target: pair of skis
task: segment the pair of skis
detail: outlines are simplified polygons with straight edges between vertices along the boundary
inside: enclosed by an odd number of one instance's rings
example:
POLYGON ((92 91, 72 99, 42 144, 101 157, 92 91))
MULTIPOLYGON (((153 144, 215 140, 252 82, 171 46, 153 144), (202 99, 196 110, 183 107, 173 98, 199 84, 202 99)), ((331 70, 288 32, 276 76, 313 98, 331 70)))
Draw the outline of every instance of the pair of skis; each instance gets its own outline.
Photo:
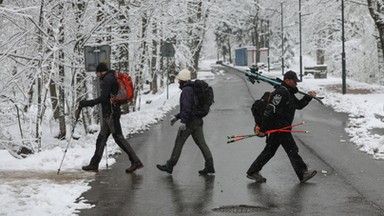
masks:
MULTIPOLYGON (((251 82, 253 85, 257 80, 258 84, 261 80, 262 81, 272 85, 273 87, 279 86, 282 84, 282 80, 278 78, 272 78, 264 75, 260 72, 258 72, 256 68, 245 69, 241 69, 233 67, 228 65, 222 64, 222 65, 231 69, 234 70, 245 73, 246 77, 247 75, 247 80, 251 82)), ((324 105, 322 101, 322 99, 325 97, 318 97, 312 96, 304 92, 300 91, 297 92, 300 93, 300 94, 308 96, 314 99, 321 104, 324 105)))
MULTIPOLYGON (((278 129, 272 129, 265 132, 264 134, 269 134, 279 132, 284 132, 305 133, 309 133, 309 131, 303 130, 290 130, 294 127, 296 127, 300 125, 302 125, 306 122, 301 122, 296 124, 288 126, 278 129)), ((227 140, 227 144, 239 141, 256 136, 258 136, 257 132, 253 134, 245 135, 237 135, 227 136, 228 142, 227 140)))
MULTIPOLYGON (((281 85, 282 81, 282 80, 277 78, 275 79, 270 78, 261 74, 260 72, 254 71, 252 69, 249 71, 245 71, 245 74, 250 82, 253 84, 257 81, 261 80, 270 84, 274 86, 274 87, 277 86, 281 85)), ((306 93, 299 90, 298 93, 302 94, 303 95, 308 96, 314 99, 320 103, 320 104, 324 105, 321 99, 323 99, 323 97, 318 97, 312 96, 306 93)))

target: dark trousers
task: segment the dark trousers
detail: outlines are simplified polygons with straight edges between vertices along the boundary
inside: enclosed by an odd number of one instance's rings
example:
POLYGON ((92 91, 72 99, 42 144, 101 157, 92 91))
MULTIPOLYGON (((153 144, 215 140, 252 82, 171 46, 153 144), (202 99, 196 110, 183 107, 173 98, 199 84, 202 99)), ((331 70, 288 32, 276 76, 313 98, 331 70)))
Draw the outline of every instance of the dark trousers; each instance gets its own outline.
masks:
POLYGON ((298 152, 299 152, 297 145, 293 138, 291 133, 272 133, 267 137, 266 144, 264 149, 252 164, 248 170, 246 174, 252 174, 260 171, 265 164, 274 156, 279 146, 282 145, 285 151, 286 152, 299 180, 302 180, 304 171, 307 171, 307 166, 302 159, 298 152))
POLYGON ((188 127, 184 131, 179 129, 178 132, 175 142, 175 144, 172 152, 171 157, 168 163, 173 166, 177 163, 181 154, 182 149, 188 137, 189 137, 191 134, 194 141, 201 151, 206 162, 206 166, 207 165, 212 165, 207 163, 213 163, 212 155, 210 150, 206 143, 204 136, 203 129, 203 121, 200 117, 195 119, 191 120, 192 121, 185 125, 188 127))
POLYGON ((128 142, 123 136, 121 127, 120 120, 119 118, 103 118, 103 122, 96 142, 96 149, 94 154, 90 162, 90 164, 99 166, 97 165, 100 163, 103 153, 108 137, 109 137, 111 133, 113 137, 118 146, 128 155, 129 159, 132 164, 141 162, 140 161, 140 160, 128 142))

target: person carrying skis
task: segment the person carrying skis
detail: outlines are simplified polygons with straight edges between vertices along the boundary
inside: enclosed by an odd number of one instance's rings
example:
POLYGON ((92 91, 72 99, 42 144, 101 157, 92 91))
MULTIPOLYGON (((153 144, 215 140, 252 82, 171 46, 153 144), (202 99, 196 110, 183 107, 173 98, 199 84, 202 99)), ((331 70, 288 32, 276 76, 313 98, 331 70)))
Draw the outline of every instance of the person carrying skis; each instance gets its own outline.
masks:
MULTIPOLYGON (((296 98, 294 94, 298 92, 297 84, 298 80, 296 73, 292 71, 289 71, 284 74, 284 78, 282 84, 275 89, 272 93, 271 98, 264 112, 261 124, 257 136, 262 137, 266 136, 264 133, 268 130, 286 127, 292 125, 296 109, 303 109, 311 101, 312 97, 316 97, 316 92, 312 91, 308 93, 311 96, 305 96, 301 99, 296 98)), ((275 154, 279 146, 282 145, 289 158, 292 165, 301 183, 305 182, 317 174, 316 170, 309 171, 307 166, 299 154, 299 150, 291 133, 289 132, 275 132, 267 135, 266 139, 266 145, 264 149, 252 164, 247 172, 247 178, 254 180, 257 182, 264 182, 267 180, 259 173, 263 167, 275 154)))
POLYGON ((173 117, 171 121, 172 127, 176 121, 180 119, 181 123, 179 128, 172 153, 170 159, 163 165, 157 164, 157 168, 162 171, 172 174, 173 168, 179 160, 183 146, 190 135, 192 135, 192 137, 204 156, 205 162, 205 168, 199 171, 199 175, 206 175, 210 174, 215 173, 212 154, 209 148, 206 143, 204 136, 203 129, 203 120, 200 116, 194 115, 195 99, 195 95, 193 87, 193 83, 191 80, 191 74, 189 70, 183 69, 177 74, 176 78, 179 82, 179 87, 182 91, 180 97, 180 111, 177 115, 173 117))
POLYGON ((81 167, 85 171, 98 172, 98 166, 101 160, 102 156, 108 138, 111 133, 118 146, 127 154, 132 165, 124 171, 131 173, 138 169, 143 168, 143 164, 142 163, 128 142, 123 136, 120 121, 121 111, 120 104, 111 103, 111 95, 116 95, 118 91, 118 82, 114 74, 116 71, 109 70, 107 64, 101 63, 96 66, 96 76, 100 79, 101 95, 97 98, 90 100, 84 100, 80 101, 79 106, 81 108, 101 104, 102 110, 102 119, 101 128, 96 143, 96 149, 93 156, 90 161, 89 165, 81 167))

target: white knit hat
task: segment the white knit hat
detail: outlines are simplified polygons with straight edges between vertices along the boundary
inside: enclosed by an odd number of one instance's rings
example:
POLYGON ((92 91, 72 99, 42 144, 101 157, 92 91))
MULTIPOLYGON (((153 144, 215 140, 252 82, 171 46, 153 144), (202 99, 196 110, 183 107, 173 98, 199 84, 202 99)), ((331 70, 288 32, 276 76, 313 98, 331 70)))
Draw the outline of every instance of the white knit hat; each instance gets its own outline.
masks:
POLYGON ((191 74, 189 70, 187 69, 182 69, 178 74, 176 77, 176 79, 183 81, 187 81, 191 79, 191 74))

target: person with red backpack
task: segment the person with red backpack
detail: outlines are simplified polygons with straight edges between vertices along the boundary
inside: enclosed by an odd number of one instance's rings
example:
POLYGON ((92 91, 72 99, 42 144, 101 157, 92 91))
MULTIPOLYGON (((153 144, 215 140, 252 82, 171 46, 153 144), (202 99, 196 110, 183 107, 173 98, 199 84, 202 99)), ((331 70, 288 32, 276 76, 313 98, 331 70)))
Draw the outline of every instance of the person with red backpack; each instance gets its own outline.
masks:
POLYGON ((81 100, 79 106, 81 108, 101 104, 102 108, 102 122, 100 131, 96 143, 96 149, 93 156, 90 161, 89 165, 81 167, 85 171, 98 172, 98 166, 101 160, 102 156, 108 137, 112 134, 113 137, 118 146, 127 154, 131 163, 130 167, 126 169, 126 173, 131 173, 138 169, 143 168, 143 165, 133 149, 123 135, 120 122, 121 111, 120 107, 120 103, 112 103, 110 97, 118 94, 119 85, 115 75, 115 71, 109 70, 107 64, 101 63, 96 66, 96 76, 100 79, 101 95, 97 98, 90 100, 81 100))

